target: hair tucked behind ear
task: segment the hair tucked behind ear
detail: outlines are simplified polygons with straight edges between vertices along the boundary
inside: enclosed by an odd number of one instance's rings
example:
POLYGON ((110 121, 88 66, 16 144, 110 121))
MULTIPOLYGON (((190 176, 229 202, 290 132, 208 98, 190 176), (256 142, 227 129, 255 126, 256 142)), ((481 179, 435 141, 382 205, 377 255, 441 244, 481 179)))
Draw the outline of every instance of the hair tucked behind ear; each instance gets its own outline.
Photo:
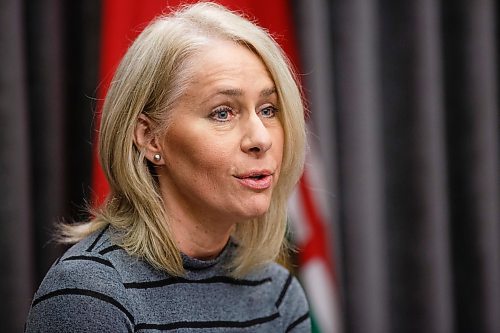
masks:
POLYGON ((138 116, 143 113, 159 126, 155 130, 160 133, 168 127, 170 110, 173 104, 183 93, 192 75, 189 64, 213 39, 229 40, 247 47, 260 57, 274 80, 279 98, 280 108, 278 115, 284 129, 285 139, 281 175, 274 190, 269 211, 263 217, 238 225, 233 236, 239 246, 231 268, 234 277, 240 277, 261 264, 275 259, 286 252, 286 201, 301 174, 304 162, 305 138, 304 110, 297 80, 286 57, 281 49, 268 33, 248 20, 214 3, 200 3, 184 7, 170 15, 157 18, 142 32, 129 49, 119 65, 111 84, 103 106, 99 142, 100 162, 110 186, 111 191, 103 206, 96 210, 92 221, 78 225, 63 225, 61 229, 61 239, 66 242, 74 242, 107 225, 112 225, 114 242, 127 250, 130 254, 140 256, 156 267, 176 276, 184 274, 181 257, 169 226, 169 213, 165 208, 157 183, 142 152, 134 144, 134 131, 138 116))

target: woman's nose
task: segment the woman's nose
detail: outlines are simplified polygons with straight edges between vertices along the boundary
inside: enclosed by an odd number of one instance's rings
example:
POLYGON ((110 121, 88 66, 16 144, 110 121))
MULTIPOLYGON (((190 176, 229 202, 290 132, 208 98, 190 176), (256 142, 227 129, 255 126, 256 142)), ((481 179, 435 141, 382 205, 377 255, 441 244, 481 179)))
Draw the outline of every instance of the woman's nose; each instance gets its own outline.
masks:
POLYGON ((244 134, 241 145, 243 151, 249 154, 259 155, 264 153, 270 149, 272 145, 272 138, 268 129, 264 124, 262 120, 256 113, 252 113, 249 117, 248 120, 244 126, 244 134))

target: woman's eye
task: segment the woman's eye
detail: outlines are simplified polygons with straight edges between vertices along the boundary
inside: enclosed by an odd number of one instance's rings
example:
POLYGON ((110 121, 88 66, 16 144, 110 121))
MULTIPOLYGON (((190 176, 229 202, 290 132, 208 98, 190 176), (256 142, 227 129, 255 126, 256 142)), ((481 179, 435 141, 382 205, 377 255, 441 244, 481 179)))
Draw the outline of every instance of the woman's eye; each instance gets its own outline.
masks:
POLYGON ((211 113, 210 117, 215 120, 224 122, 230 120, 232 115, 233 115, 232 110, 229 108, 219 108, 221 109, 217 109, 211 113))
POLYGON ((278 111, 279 110, 275 107, 273 106, 269 106, 262 109, 261 109, 260 113, 263 117, 267 118, 271 118, 275 116, 278 111))

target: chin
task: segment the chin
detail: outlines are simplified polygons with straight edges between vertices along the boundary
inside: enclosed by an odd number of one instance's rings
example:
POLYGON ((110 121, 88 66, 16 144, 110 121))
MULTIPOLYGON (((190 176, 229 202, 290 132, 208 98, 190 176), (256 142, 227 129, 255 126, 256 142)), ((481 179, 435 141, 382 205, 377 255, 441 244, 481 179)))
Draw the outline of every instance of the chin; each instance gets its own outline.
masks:
POLYGON ((261 217, 265 215, 269 210, 269 204, 265 204, 267 205, 264 205, 253 207, 250 209, 246 210, 244 214, 246 219, 252 219, 261 217))
POLYGON ((270 210, 271 201, 269 197, 259 196, 261 197, 256 197, 248 198, 245 200, 240 202, 239 204, 233 212, 236 216, 235 217, 239 220, 249 220, 261 217, 265 215, 270 210))

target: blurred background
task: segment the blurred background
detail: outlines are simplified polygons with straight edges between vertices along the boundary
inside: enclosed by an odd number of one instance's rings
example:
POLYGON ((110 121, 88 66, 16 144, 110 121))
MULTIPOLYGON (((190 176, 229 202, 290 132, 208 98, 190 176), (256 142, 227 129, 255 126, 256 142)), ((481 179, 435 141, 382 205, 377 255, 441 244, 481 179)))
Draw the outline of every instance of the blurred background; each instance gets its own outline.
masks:
MULTIPOLYGON (((244 13, 270 31, 288 54, 300 76, 307 101, 310 147, 305 173, 290 202, 291 237, 299 250, 295 267, 310 300, 315 332, 500 332, 500 287, 499 74, 499 4, 492 0, 395 0, 223 0, 217 2, 244 13)), ((93 156, 100 106, 115 67, 129 44, 152 18, 181 2, 162 0, 23 0, 0 0, 0 185, 3 189, 0 195, 0 332, 21 332, 32 297, 48 268, 65 249, 51 241, 55 221, 80 221, 88 218, 84 206, 98 204, 107 190, 93 156)))

